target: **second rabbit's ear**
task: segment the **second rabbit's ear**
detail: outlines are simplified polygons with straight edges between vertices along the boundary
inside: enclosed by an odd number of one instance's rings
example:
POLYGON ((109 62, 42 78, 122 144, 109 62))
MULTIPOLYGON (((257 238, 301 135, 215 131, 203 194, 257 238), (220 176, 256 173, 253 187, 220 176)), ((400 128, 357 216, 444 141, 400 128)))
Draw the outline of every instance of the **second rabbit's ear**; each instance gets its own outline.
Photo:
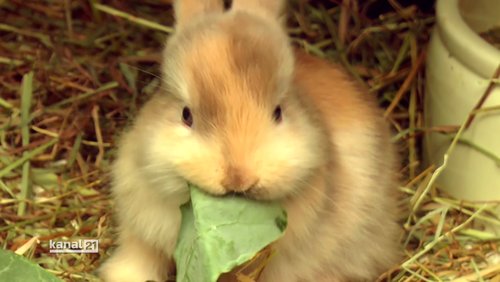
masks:
POLYGON ((279 20, 282 15, 283 9, 284 11, 285 1, 283 0, 233 0, 232 9, 236 9, 257 12, 263 12, 270 16, 274 17, 279 20))
POLYGON ((214 13, 223 13, 223 0, 174 0, 174 7, 176 22, 178 28, 194 20, 207 14, 214 13))

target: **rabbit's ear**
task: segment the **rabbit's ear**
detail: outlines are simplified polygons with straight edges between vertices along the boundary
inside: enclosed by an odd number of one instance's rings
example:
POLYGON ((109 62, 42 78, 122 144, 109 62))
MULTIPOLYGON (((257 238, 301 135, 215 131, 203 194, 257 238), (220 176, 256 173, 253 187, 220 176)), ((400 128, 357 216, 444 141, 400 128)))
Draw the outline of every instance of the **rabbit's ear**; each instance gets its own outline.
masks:
POLYGON ((277 19, 280 19, 285 6, 285 0, 233 0, 232 9, 236 9, 243 10, 258 12, 263 12, 277 19))
POLYGON ((222 13, 224 8, 223 5, 223 0, 174 0, 174 8, 176 20, 177 27, 181 27, 187 23, 194 20, 207 14, 214 13, 222 13))

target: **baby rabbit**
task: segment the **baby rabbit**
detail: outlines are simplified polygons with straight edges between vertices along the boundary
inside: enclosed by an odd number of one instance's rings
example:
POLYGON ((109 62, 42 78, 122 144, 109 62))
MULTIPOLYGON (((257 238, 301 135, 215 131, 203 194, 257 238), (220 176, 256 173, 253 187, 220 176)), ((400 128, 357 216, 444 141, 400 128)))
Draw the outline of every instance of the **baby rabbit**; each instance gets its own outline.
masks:
POLYGON ((281 202, 288 214, 288 226, 283 238, 273 245, 275 252, 258 280, 263 282, 328 281, 371 281, 398 261, 398 226, 396 222, 396 153, 390 141, 389 130, 373 97, 336 66, 292 48, 280 18, 285 1, 253 0, 234 0, 230 10, 224 12, 222 0, 177 0, 174 5, 177 22, 176 31, 169 39, 164 52, 162 89, 144 106, 132 127, 122 138, 113 172, 114 179, 113 188, 119 225, 119 246, 99 271, 105 281, 164 281, 169 271, 181 221, 180 205, 189 200, 188 181, 213 194, 240 193, 256 200, 281 202))

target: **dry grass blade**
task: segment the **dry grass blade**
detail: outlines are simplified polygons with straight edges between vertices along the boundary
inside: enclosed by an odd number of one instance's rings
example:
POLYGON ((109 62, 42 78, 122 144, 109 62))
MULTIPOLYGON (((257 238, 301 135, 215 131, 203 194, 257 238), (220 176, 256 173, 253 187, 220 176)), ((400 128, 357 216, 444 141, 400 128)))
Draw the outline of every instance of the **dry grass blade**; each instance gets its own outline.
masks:
POLYGON ((172 33, 173 29, 169 27, 161 25, 157 23, 146 20, 118 10, 108 6, 100 4, 94 3, 93 5, 96 9, 101 11, 112 15, 115 16, 124 18, 129 21, 149 28, 165 32, 166 33, 172 33))

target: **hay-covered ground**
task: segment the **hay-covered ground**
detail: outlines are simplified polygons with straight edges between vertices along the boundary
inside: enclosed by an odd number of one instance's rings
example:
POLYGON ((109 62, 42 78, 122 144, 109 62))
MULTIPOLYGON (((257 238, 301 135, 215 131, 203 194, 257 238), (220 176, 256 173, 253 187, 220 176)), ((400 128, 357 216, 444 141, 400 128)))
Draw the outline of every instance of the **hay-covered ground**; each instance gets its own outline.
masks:
MULTIPOLYGON (((158 87, 159 64, 161 47, 171 30, 173 20, 170 0, 117 1, 55 0, 0 0, 0 244, 2 248, 18 252, 66 280, 73 281, 92 281, 97 279, 93 271, 108 256, 113 243, 112 202, 109 195, 109 167, 115 151, 116 136, 127 123, 132 120, 137 109, 158 87), (50 254, 48 248, 49 239, 99 239, 99 254, 50 254)), ((395 133, 394 141, 400 145, 403 162, 401 166, 401 224, 404 230, 401 241, 406 251, 404 260, 382 276, 379 281, 500 281, 500 263, 498 236, 474 228, 472 222, 481 218, 499 227, 500 221, 490 213, 492 205, 481 203, 468 203, 450 199, 436 189, 433 176, 440 164, 426 166, 421 163, 421 140, 426 131, 423 124, 423 112, 425 50, 434 20, 431 1, 369 0, 322 1, 295 2, 289 10, 289 32, 295 44, 318 56, 338 62, 377 96, 395 133), (418 7, 410 2, 420 2, 418 7)))

